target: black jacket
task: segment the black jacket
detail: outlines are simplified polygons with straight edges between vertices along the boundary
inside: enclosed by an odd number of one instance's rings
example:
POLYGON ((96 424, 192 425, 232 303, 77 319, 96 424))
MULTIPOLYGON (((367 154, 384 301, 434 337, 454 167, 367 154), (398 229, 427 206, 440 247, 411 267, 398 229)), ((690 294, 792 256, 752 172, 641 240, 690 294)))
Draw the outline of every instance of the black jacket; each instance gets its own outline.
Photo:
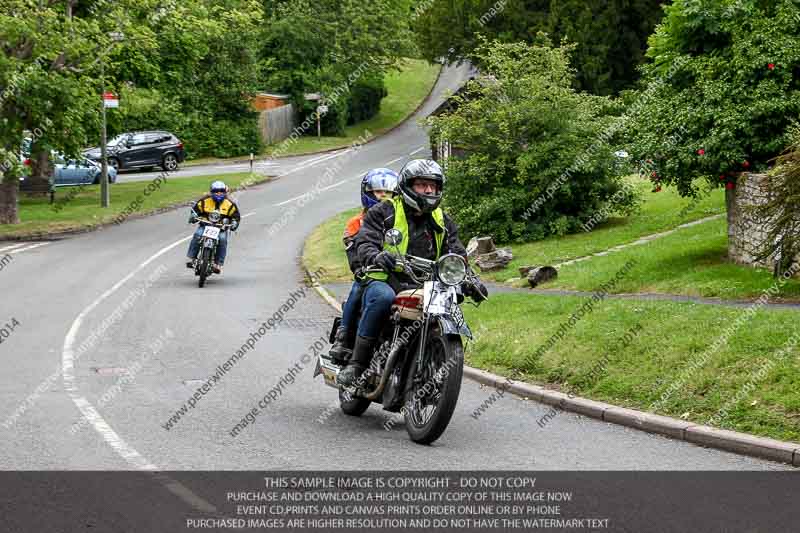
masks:
MULTIPOLYGON (((439 227, 430 214, 416 216, 413 211, 403 204, 409 227, 409 242, 407 254, 430 259, 436 259, 436 249, 434 233, 444 232, 441 254, 454 253, 466 258, 466 249, 459 240, 457 226, 448 215, 444 214, 445 228, 439 227)), ((395 220, 394 205, 390 202, 382 202, 369 209, 364 218, 356 241, 358 260, 363 265, 371 265, 375 256, 383 250, 384 234, 387 230, 393 228, 395 220)), ((405 274, 392 272, 387 281, 396 292, 417 287, 405 274)))

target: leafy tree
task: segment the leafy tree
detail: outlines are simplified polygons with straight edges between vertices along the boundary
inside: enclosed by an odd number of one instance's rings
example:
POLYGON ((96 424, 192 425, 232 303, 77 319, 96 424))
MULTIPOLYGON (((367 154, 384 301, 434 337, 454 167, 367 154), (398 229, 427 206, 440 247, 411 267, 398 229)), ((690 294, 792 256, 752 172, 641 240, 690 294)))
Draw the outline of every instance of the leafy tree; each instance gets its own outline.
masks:
POLYGON ((3 88, 0 100, 0 148, 5 156, 3 166, 3 181, 0 185, 0 223, 17 223, 18 219, 16 202, 20 173, 17 166, 24 130, 37 132, 32 150, 35 158, 54 149, 74 155, 86 144, 87 132, 96 127, 99 119, 99 62, 113 43, 108 31, 136 31, 125 26, 125 10, 133 7, 125 0, 112 3, 96 2, 87 7, 90 16, 77 16, 84 13, 73 11, 74 1, 33 2, 22 0, 5 0, 4 9, 0 16, 0 34, 4 35, 3 52, 0 56, 0 84, 3 88), (94 16, 91 9, 103 10, 105 17, 94 16))
MULTIPOLYGON (((480 46, 475 52, 484 66, 483 76, 468 84, 464 94, 453 97, 456 110, 432 119, 433 140, 449 142, 457 156, 447 160, 447 203, 466 235, 491 234, 499 241, 522 241, 575 231, 614 195, 621 190, 621 184, 611 177, 612 152, 600 135, 617 120, 611 113, 618 111, 609 99, 577 92, 571 87, 575 75, 568 63, 569 48, 554 48, 542 43, 537 45, 492 43, 480 46)), ((630 195, 620 194, 616 207, 624 212, 635 201, 630 195)))
POLYGON ((653 161, 655 182, 674 185, 682 195, 696 195, 693 180, 703 177, 713 185, 735 186, 730 173, 750 169, 762 170, 790 141, 788 125, 800 116, 800 41, 800 5, 791 0, 766 1, 756 0, 676 0, 666 11, 666 18, 651 38, 647 54, 652 62, 644 67, 644 80, 647 84, 634 108, 628 134, 630 149, 637 159, 653 161))
POLYGON ((263 84, 271 90, 291 94, 302 114, 311 113, 317 105, 304 102, 303 95, 308 92, 322 92, 329 96, 333 94, 340 96, 328 105, 332 108, 323 121, 324 130, 331 133, 341 132, 348 121, 350 92, 357 84, 366 90, 377 85, 381 86, 384 73, 395 65, 398 58, 411 54, 411 34, 408 24, 408 1, 378 0, 367 3, 359 0, 287 0, 282 2, 269 2, 269 11, 264 29, 262 56, 266 65, 263 84))
POLYGON ((581 0, 434 0, 413 24, 423 56, 432 61, 442 56, 451 61, 480 59, 473 53, 480 43, 480 35, 505 42, 525 41, 532 43, 538 32, 546 32, 557 43, 563 40, 576 43, 570 59, 577 70, 574 83, 577 88, 601 95, 614 94, 632 86, 638 78, 637 68, 644 60, 647 38, 661 18, 661 0, 612 0, 601 2, 581 0))

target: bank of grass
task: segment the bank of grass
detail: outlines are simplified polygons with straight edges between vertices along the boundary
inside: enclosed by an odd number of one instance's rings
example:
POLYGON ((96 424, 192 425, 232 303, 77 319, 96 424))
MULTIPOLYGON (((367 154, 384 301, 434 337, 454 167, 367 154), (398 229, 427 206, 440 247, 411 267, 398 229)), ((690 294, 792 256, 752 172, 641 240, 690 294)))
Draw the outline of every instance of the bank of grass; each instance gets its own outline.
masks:
MULTIPOLYGON (((201 176, 189 178, 169 178, 160 184, 159 188, 145 195, 145 191, 153 180, 110 184, 111 207, 105 209, 100 207, 100 196, 99 185, 62 188, 57 189, 55 204, 49 204, 49 197, 33 197, 21 194, 19 200, 19 211, 20 225, 0 225, 0 238, 45 236, 53 233, 86 229, 110 222, 137 202, 137 198, 141 197, 141 205, 132 210, 133 215, 149 213, 178 204, 187 203, 207 193, 209 184, 216 179, 223 179, 227 185, 234 189, 251 177, 250 173, 237 173, 232 174, 201 176), (57 211, 53 206, 62 206, 57 211)), ((255 177, 260 181, 265 181, 270 178, 260 176, 255 177)))
POLYGON ((358 213, 361 207, 345 211, 327 220, 315 228, 304 243, 303 260, 304 265, 314 271, 323 266, 326 274, 319 279, 322 283, 335 282, 344 282, 353 280, 344 250, 342 239, 344 228, 347 220, 358 213))
MULTIPOLYGON (((534 361, 528 360, 585 301, 578 297, 515 294, 495 294, 479 308, 464 306, 464 313, 477 336, 466 352, 468 364, 507 376, 520 370, 522 380, 571 391, 576 395, 647 411, 673 383, 681 379, 687 366, 713 344, 745 309, 678 302, 606 300, 576 324, 560 341, 534 361), (623 339, 630 330, 639 331, 626 346, 623 339)), ((772 368, 761 381, 756 378, 756 372, 772 359, 792 335, 800 331, 797 311, 764 309, 760 311, 733 334, 702 368, 690 374, 679 388, 656 412, 704 424, 751 382, 754 390, 728 409, 729 414, 715 426, 785 440, 800 441, 800 365, 797 350, 772 368)))
MULTIPOLYGON (((724 217, 689 227, 643 245, 630 247, 617 252, 564 266, 560 269, 558 279, 541 287, 589 291, 597 290, 601 280, 609 279, 629 261, 636 261, 635 267, 611 291, 617 293, 660 293, 732 299, 756 299, 776 283, 770 270, 752 268, 734 264, 727 260, 727 223, 724 217)), ((800 279, 789 279, 783 284, 780 294, 771 301, 800 302, 800 279)))
POLYGON ((685 223, 720 214, 725 213, 724 190, 717 189, 697 200, 681 198, 672 188, 666 188, 658 193, 651 193, 651 182, 632 177, 628 179, 643 194, 643 203, 639 212, 628 217, 613 217, 597 226, 590 232, 584 232, 558 237, 553 237, 529 243, 509 245, 514 255, 514 260, 502 271, 485 274, 485 278, 500 282, 519 276, 518 267, 529 265, 551 265, 605 250, 618 245, 632 242, 645 235, 667 231, 685 223))
MULTIPOLYGON (((349 146, 368 131, 373 137, 386 132, 410 116, 432 91, 441 69, 441 65, 432 65, 423 60, 411 59, 404 59, 400 65, 401 70, 388 72, 386 79, 387 96, 382 100, 379 113, 371 119, 346 127, 343 136, 323 136, 319 139, 313 134, 316 130, 300 138, 287 149, 280 143, 266 147, 262 155, 269 156, 280 147, 280 156, 304 155, 349 146)), ((190 165, 204 164, 223 161, 215 158, 203 158, 186 163, 190 165)), ((242 159, 250 156, 244 155, 233 159, 242 159)))

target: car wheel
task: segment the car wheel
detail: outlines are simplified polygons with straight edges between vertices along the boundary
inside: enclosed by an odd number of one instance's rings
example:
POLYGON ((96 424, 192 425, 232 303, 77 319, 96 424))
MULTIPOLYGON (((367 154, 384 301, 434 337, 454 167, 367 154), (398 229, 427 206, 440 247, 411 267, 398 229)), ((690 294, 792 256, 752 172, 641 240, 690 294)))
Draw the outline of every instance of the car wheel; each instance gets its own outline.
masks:
POLYGON ((177 170, 178 166, 178 161, 176 155, 171 153, 164 156, 162 164, 162 168, 166 171, 173 171, 177 170))
POLYGON ((119 165, 120 167, 119 161, 115 158, 108 158, 107 161, 108 165, 118 171, 119 171, 119 165))

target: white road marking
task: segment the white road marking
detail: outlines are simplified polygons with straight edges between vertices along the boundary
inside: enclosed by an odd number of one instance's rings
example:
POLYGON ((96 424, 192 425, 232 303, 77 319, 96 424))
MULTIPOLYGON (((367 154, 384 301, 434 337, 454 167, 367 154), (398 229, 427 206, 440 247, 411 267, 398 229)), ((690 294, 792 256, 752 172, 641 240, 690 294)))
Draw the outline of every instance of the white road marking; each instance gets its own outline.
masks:
MULTIPOLYGON (((307 192, 303 194, 289 199, 280 203, 274 204, 272 206, 282 206, 297 200, 306 196, 310 193, 307 192)), ((318 192, 322 192, 338 186, 345 183, 350 180, 345 179, 340 181, 336 183, 325 187, 318 190, 318 192)))
POLYGON ((413 155, 425 149, 427 147, 423 146, 409 153, 411 154, 408 155, 413 155))
POLYGON ((27 244, 29 243, 21 242, 23 243, 19 243, 7 246, 0 248, 0 252, 2 252, 16 248, 18 248, 27 244))
POLYGON ((39 243, 31 245, 25 247, 12 250, 13 251, 7 252, 10 254, 14 254, 37 248, 49 244, 48 242, 41 242, 43 243, 39 243))
MULTIPOLYGON (((82 310, 73 322, 65 338, 62 353, 62 374, 66 391, 79 410, 84 419, 98 432, 117 454, 125 460, 129 465, 138 470, 148 471, 159 470, 158 467, 125 442, 110 426, 88 400, 79 394, 75 384, 74 367, 74 352, 73 348, 78 331, 85 317, 103 301, 114 293, 124 284, 159 257, 181 244, 191 239, 191 235, 175 242, 163 248, 142 263, 135 269, 82 310)), ((204 512, 216 512, 216 508, 212 505, 193 493, 186 487, 164 475, 160 475, 160 479, 167 489, 193 507, 204 512)))
POLYGON ((386 163, 387 167, 388 166, 399 161, 400 161, 405 158, 405 156, 401 156, 386 163))

